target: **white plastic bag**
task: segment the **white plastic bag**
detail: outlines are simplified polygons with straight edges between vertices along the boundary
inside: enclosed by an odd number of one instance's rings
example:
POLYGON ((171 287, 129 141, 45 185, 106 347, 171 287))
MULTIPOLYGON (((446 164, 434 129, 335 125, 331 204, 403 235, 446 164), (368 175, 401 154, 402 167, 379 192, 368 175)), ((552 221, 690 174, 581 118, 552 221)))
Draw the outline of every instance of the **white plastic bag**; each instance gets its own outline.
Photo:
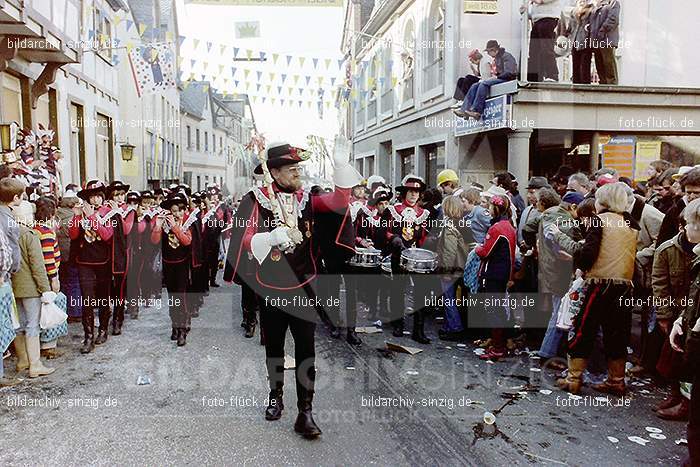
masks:
MULTIPOLYGON (((49 329, 59 325, 67 321, 68 315, 58 307, 53 300, 48 301, 42 300, 40 323, 41 329, 49 329)), ((55 294, 53 294, 54 298, 55 300, 55 294)))
POLYGON ((558 312, 556 327, 563 330, 571 330, 573 319, 580 309, 580 305, 582 300, 584 281, 582 277, 577 277, 572 283, 567 293, 562 298, 558 312))

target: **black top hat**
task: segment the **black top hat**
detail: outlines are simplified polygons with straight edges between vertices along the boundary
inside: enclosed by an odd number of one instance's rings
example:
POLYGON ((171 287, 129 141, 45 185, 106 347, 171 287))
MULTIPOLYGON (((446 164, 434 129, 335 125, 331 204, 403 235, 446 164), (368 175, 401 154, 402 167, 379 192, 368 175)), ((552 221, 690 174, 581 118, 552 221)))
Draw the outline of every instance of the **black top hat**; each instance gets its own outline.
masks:
POLYGON ((143 190, 145 191, 141 191, 140 195, 141 199, 154 199, 155 196, 153 192, 149 190, 143 190))
MULTIPOLYGON (((272 143, 266 151, 267 159, 267 166, 269 169, 282 167, 282 166, 294 164, 308 159, 308 156, 305 156, 304 150, 300 148, 292 146, 287 143, 272 143)), ((263 174, 262 164, 258 164, 254 171, 255 174, 263 174)))
POLYGON ((403 179, 400 186, 396 187, 396 191, 400 193, 404 193, 409 190, 416 190, 422 193, 427 188, 426 184, 423 178, 419 176, 412 174, 407 174, 403 179))
POLYGON ((122 182, 117 180, 118 181, 113 181, 105 188, 105 194, 110 199, 114 192, 119 191, 124 191, 125 193, 129 191, 130 185, 127 185, 122 182))
POLYGON ((493 49, 500 49, 500 45, 497 40, 488 40, 486 45, 484 49, 488 51, 488 50, 493 49))
POLYGON ((393 195, 391 188, 383 184, 375 189, 367 203, 370 206, 374 206, 382 201, 389 201, 392 199, 393 195))
POLYGON ((527 186, 527 189, 539 189, 545 187, 550 187, 550 186, 546 177, 538 176, 534 176, 530 178, 530 179, 527 186))
POLYGON ((201 192, 193 192, 191 196, 191 201, 196 203, 200 203, 202 199, 202 196, 201 192))
POLYGON ((88 202, 90 197, 96 195, 101 195, 104 199, 106 187, 102 181, 94 179, 96 180, 91 180, 86 183, 82 190, 78 191, 78 197, 88 202))
POLYGON ((164 200, 160 203, 160 207, 165 210, 169 210, 173 205, 181 205, 186 208, 189 204, 186 197, 183 194, 179 193, 173 196, 168 198, 169 199, 164 200))
POLYGON ((191 188, 190 186, 184 183, 182 183, 178 185, 178 188, 186 193, 188 197, 191 196, 192 193, 191 188))

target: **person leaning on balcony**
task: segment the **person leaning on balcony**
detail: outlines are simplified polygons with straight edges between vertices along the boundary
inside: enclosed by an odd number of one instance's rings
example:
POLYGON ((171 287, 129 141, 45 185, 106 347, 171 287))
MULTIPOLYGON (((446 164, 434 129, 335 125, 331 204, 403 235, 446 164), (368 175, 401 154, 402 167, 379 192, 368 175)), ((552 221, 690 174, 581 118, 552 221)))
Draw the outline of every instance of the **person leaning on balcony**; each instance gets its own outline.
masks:
POLYGON ((456 115, 463 118, 468 116, 479 121, 484 110, 486 99, 492 86, 497 84, 516 79, 518 70, 517 62, 513 55, 509 53, 495 40, 489 40, 485 48, 488 55, 494 59, 496 72, 494 77, 479 82, 477 86, 472 86, 469 91, 460 109, 453 110, 456 115))
POLYGON ((578 0, 576 6, 572 12, 569 25, 566 31, 566 35, 571 42, 572 58, 572 82, 575 84, 591 84, 591 61, 593 52, 590 42, 590 18, 593 10, 593 6, 590 0, 578 0))
POLYGON ((480 53, 478 49, 474 49, 469 52, 468 56, 470 69, 470 73, 465 76, 458 79, 457 85, 453 96, 458 102, 452 108, 459 108, 469 89, 481 80, 485 80, 492 77, 491 65, 489 61, 480 53))
MULTIPOLYGON (((532 21, 532 27, 530 35, 528 65, 528 81, 536 82, 545 81, 558 81, 558 71, 554 49, 556 37, 556 30, 561 12, 559 0, 530 0, 527 8, 528 14, 532 21)), ((521 5, 520 12, 525 13, 526 7, 521 5)))
POLYGON ((600 84, 618 84, 618 75, 615 55, 615 51, 619 43, 619 30, 620 4, 618 0, 596 0, 594 9, 590 18, 590 36, 598 75, 600 84))

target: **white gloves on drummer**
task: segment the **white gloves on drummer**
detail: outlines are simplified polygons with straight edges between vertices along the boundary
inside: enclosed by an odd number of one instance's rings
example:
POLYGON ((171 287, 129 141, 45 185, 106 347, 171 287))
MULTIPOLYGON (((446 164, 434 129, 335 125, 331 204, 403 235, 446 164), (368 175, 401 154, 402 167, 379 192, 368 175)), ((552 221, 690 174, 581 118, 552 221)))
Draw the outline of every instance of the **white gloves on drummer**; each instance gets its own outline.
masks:
POLYGON ((251 250, 258 263, 261 264, 267 256, 273 247, 280 247, 284 250, 286 245, 292 245, 293 243, 289 235, 289 227, 279 226, 274 229, 270 232, 264 232, 253 235, 251 242, 251 250))

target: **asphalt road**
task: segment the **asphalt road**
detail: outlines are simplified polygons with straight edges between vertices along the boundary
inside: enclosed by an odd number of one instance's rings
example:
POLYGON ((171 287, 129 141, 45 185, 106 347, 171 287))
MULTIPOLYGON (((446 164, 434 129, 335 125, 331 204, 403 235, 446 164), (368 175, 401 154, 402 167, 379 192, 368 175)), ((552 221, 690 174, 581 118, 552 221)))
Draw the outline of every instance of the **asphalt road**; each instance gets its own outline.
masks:
MULTIPOLYGON (((187 347, 177 348, 171 340, 167 307, 146 309, 137 321, 127 320, 123 335, 112 338, 87 357, 78 353, 82 331, 80 325, 71 325, 70 335, 59 343, 65 354, 50 363, 58 369, 53 375, 0 390, 0 465, 369 465, 655 465, 677 465, 687 449, 674 441, 685 436, 685 423, 661 421, 649 408, 664 394, 642 380, 633 380, 628 398, 594 399, 601 395, 585 388, 582 399, 574 400, 552 386, 555 373, 545 371, 539 388, 527 388, 530 364, 526 353, 494 364, 478 361, 473 345, 439 342, 424 347, 406 338, 396 340, 386 329, 383 334, 363 335, 364 345, 358 348, 330 338, 326 330, 317 330, 318 377, 314 407, 315 419, 324 432, 321 440, 306 441, 292 431, 296 412, 292 371, 286 371, 285 413, 280 421, 266 422, 262 416, 267 389, 263 349, 256 338, 244 339, 240 325, 240 289, 224 285, 209 296, 200 317, 194 320, 187 347), (425 349, 418 355, 380 353, 387 340, 425 349), (652 439, 645 427, 659 428, 666 439, 652 439), (495 426, 483 425, 485 411, 495 413, 495 426), (635 435, 650 441, 643 446, 627 439, 635 435), (139 378, 150 380, 150 384, 137 384, 139 378)), ((436 323, 432 319, 427 334, 436 337, 436 323)), ((13 361, 5 360, 6 369, 15 367, 13 361)), ((293 355, 291 336, 286 351, 293 355)))

